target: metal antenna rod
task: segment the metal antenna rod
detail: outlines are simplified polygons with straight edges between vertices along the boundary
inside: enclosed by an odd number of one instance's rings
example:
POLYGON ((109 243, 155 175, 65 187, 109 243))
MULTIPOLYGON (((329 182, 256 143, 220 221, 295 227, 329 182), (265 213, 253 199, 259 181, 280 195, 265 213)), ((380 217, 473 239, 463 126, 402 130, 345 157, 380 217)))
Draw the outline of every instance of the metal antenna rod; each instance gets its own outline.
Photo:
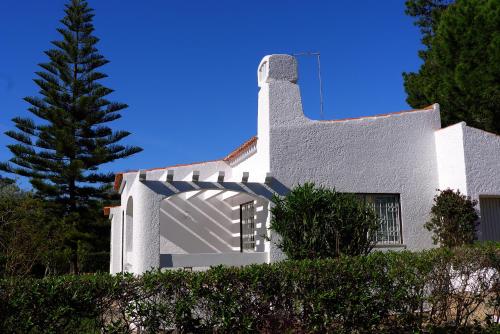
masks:
POLYGON ((320 101, 320 118, 324 120, 323 100, 323 88, 321 74, 320 53, 318 52, 302 52, 293 54, 291 55, 295 56, 316 56, 317 60, 318 68, 319 87, 320 101))

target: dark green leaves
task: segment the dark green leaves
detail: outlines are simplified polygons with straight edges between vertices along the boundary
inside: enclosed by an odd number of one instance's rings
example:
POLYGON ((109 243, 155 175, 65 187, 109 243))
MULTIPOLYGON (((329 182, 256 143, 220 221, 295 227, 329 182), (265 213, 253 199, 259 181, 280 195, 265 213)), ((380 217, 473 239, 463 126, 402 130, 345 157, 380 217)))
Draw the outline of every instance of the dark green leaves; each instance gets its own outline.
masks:
MULTIPOLYGON (((77 249, 96 247, 108 251, 109 241, 104 245, 92 245, 89 238, 83 238, 96 221, 104 221, 101 209, 96 210, 92 205, 96 202, 110 197, 106 184, 112 181, 112 174, 98 171, 102 165, 141 152, 141 147, 121 145, 121 141, 131 134, 126 131, 117 131, 110 126, 110 122, 121 117, 120 112, 128 106, 124 103, 114 102, 106 98, 114 91, 99 82, 108 76, 100 68, 108 62, 98 51, 96 46, 99 40, 93 33, 93 12, 85 0, 71 0, 66 6, 66 15, 61 21, 63 25, 58 31, 60 39, 52 42, 54 48, 45 52, 47 61, 39 65, 41 70, 37 72, 35 82, 39 88, 38 96, 24 98, 32 117, 17 117, 13 119, 16 129, 5 133, 16 142, 8 146, 13 156, 8 163, 0 164, 2 170, 29 178, 32 185, 37 194, 58 208, 58 217, 68 232, 65 236, 64 245, 71 247, 73 267, 72 271, 77 272, 77 249)), ((105 236, 110 232, 107 228, 105 233, 95 234, 93 242, 100 239, 109 240, 105 236)))
POLYGON ((94 172, 99 166, 117 159, 124 158, 141 151, 139 147, 130 147, 117 144, 131 134, 126 131, 114 131, 111 127, 103 125, 121 117, 119 112, 127 107, 126 104, 108 101, 104 98, 114 91, 98 82, 108 75, 96 70, 108 62, 97 50, 95 46, 99 39, 93 35, 92 12, 85 0, 72 0, 66 7, 66 16, 62 21, 64 27, 57 29, 62 39, 53 42, 55 49, 46 51, 48 62, 40 64, 42 71, 36 72, 38 78, 34 80, 40 88, 40 96, 24 98, 31 106, 28 110, 37 118, 33 119, 17 117, 13 120, 18 131, 9 131, 5 133, 19 144, 8 146, 14 156, 11 160, 11 165, 3 165, 4 170, 37 179, 33 184, 36 190, 43 196, 56 200, 69 197, 81 205, 86 199, 83 193, 93 197, 100 197, 99 191, 90 192, 87 188, 92 184, 96 184, 96 189, 100 189, 100 184, 110 180, 109 174, 101 174, 94 172))
POLYGON ((426 228, 434 233, 433 240, 435 244, 447 247, 454 247, 461 246, 465 244, 472 244, 476 238, 476 229, 479 218, 475 208, 477 201, 473 200, 469 197, 461 194, 459 190, 455 191, 448 189, 440 192, 434 199, 434 204, 431 210, 431 220, 424 224, 426 228))
POLYGON ((485 332, 498 333, 499 326, 490 321, 500 305, 500 275, 500 249, 498 243, 474 247, 450 249, 436 249, 417 253, 405 252, 378 252, 364 256, 319 260, 286 261, 272 264, 252 265, 240 268, 218 266, 204 272, 189 272, 182 270, 168 270, 148 272, 141 276, 123 275, 112 276, 107 274, 51 277, 42 280, 28 279, 0 279, 0 326, 4 332, 36 333, 40 332, 61 333, 135 333, 138 327, 145 333, 179 332, 184 333, 481 333, 485 332))
POLYGON ((340 193, 323 187, 316 187, 310 182, 293 189, 288 195, 283 198, 275 196, 273 200, 274 205, 272 209, 271 230, 279 234, 281 239, 278 245, 290 259, 307 259, 336 257, 342 254, 356 255, 369 253, 373 246, 373 238, 379 226, 378 220, 373 210, 359 201, 351 194, 340 193))
POLYGON ((403 73, 404 85, 408 96, 407 101, 412 107, 420 108, 436 102, 440 104, 442 125, 447 126, 462 121, 471 126, 495 133, 500 135, 500 2, 496 0, 459 0, 455 2, 439 0, 407 0, 407 13, 417 18, 416 24, 422 28, 424 44, 427 48, 419 53, 424 62, 417 73, 403 73))

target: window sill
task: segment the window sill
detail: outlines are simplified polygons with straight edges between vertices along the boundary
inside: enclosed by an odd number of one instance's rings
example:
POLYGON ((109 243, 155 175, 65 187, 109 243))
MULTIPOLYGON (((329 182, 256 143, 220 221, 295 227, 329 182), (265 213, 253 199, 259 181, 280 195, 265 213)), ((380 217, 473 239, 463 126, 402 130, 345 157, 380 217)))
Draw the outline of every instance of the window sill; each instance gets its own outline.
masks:
POLYGON ((405 249, 408 247, 404 244, 376 244, 374 247, 374 248, 379 249, 399 249, 405 249))

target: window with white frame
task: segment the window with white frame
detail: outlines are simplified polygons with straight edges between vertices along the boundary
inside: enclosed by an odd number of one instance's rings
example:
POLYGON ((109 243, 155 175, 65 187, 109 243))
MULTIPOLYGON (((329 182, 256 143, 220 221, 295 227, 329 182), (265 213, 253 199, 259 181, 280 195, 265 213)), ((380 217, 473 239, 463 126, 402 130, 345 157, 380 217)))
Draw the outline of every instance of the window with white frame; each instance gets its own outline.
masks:
POLYGON ((380 245, 388 245, 401 244, 402 242, 401 224, 400 205, 400 198, 399 194, 358 194, 362 199, 375 210, 380 222, 380 227, 375 237, 375 241, 380 245))
POLYGON ((253 251, 255 248, 255 209, 254 202, 252 201, 247 203, 240 205, 240 246, 241 252, 246 251, 253 251))

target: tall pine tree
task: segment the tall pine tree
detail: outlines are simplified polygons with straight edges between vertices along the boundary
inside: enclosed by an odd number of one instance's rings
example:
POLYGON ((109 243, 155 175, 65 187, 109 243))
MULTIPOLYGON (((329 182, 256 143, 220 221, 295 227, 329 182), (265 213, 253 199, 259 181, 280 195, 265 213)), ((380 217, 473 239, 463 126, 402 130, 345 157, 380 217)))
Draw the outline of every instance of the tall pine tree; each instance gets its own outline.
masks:
POLYGON ((412 107, 419 108, 437 102, 441 104, 441 116, 444 127, 464 120, 470 126, 500 134, 500 0, 407 0, 407 14, 416 18, 416 25, 422 29, 424 49, 418 53, 423 62, 418 72, 403 73, 405 89, 408 95, 407 101, 412 107))
POLYGON ((39 96, 24 98, 30 105, 28 111, 36 117, 36 121, 31 118, 17 117, 13 119, 16 129, 5 133, 17 142, 8 146, 13 155, 9 163, 0 164, 0 169, 29 178, 32 185, 39 195, 54 203, 63 220, 68 226, 68 243, 72 251, 72 271, 78 271, 76 257, 79 239, 87 238, 86 222, 91 221, 95 210, 95 201, 107 196, 108 184, 113 180, 113 174, 101 172, 99 166, 121 158, 125 158, 141 151, 139 147, 122 145, 118 143, 131 133, 124 131, 114 131, 107 124, 120 118, 120 111, 127 108, 126 104, 108 101, 107 96, 114 91, 101 84, 100 80, 108 76, 98 70, 109 62, 98 51, 96 47, 99 39, 93 35, 93 11, 85 0, 72 0, 66 5, 64 18, 60 21, 64 26, 58 29, 62 39, 51 43, 56 47, 45 52, 49 59, 46 63, 39 64, 42 70, 36 73, 37 77, 34 81, 40 87, 39 96))

